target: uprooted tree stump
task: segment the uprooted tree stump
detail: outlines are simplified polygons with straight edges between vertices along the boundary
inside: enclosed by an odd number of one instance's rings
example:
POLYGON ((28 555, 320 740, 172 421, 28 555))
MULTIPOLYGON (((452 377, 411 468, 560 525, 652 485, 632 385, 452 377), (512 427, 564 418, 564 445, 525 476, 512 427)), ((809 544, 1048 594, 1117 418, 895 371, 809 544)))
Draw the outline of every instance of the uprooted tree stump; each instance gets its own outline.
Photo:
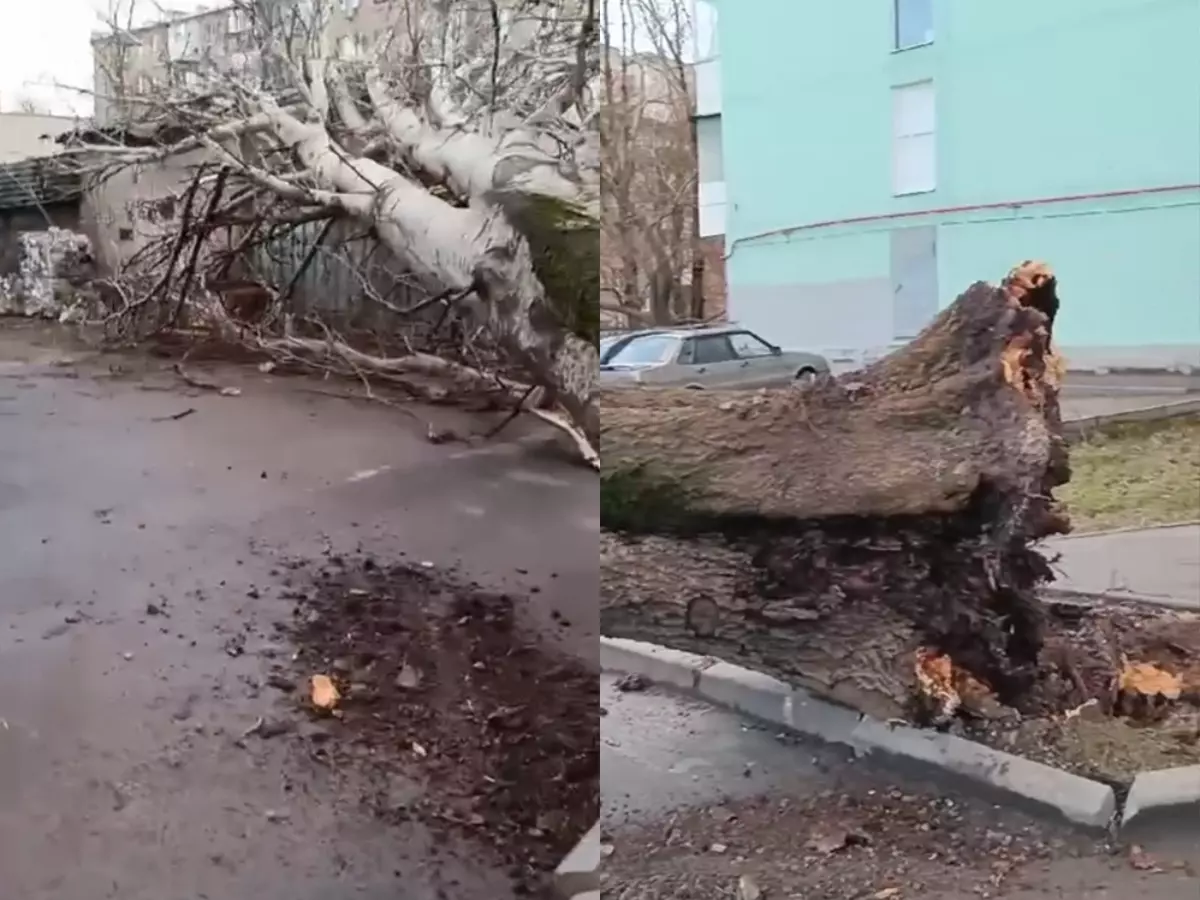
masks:
POLYGON ((762 671, 879 718, 934 723, 965 713, 989 716, 1064 710, 1067 704, 1095 699, 1119 676, 1085 678, 1087 666, 1064 649, 1063 624, 1038 598, 1039 588, 1054 577, 1049 563, 1033 543, 1070 527, 1052 492, 1070 477, 1058 400, 1059 363, 1051 342, 1058 301, 1056 279, 1045 265, 1027 262, 1013 269, 998 287, 976 282, 907 346, 860 372, 805 387, 755 392, 619 389, 602 394, 602 631, 608 636, 638 639, 712 655, 762 671))

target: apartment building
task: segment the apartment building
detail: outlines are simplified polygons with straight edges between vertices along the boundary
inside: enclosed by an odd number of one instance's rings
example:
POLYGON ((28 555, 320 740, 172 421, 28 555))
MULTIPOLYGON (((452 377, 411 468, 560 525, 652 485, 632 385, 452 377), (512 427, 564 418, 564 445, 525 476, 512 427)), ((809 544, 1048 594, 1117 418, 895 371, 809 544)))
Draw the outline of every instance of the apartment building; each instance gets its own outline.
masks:
POLYGON ((1074 368, 1200 368, 1200 82, 1195 65, 1200 6, 1198 0, 1010 0, 1006 3, 951 0, 859 0, 853 3, 800 3, 793 0, 714 0, 720 49, 720 139, 701 160, 701 204, 715 233, 715 209, 723 208, 730 315, 784 345, 870 355, 911 337, 970 283, 1000 278, 1014 262, 1033 257, 1049 261, 1059 273, 1064 304, 1055 335, 1074 368))
POLYGON ((201 73, 214 67, 240 72, 269 84, 283 78, 271 61, 262 59, 254 33, 255 27, 268 28, 275 34, 290 35, 293 40, 315 39, 317 30, 341 56, 349 58, 363 51, 372 40, 395 21, 397 0, 255 0, 255 23, 245 10, 231 5, 216 6, 184 14, 169 14, 161 21, 122 33, 96 33, 92 41, 95 76, 95 121, 102 128, 137 115, 139 96, 153 95, 156 86, 200 81, 201 73))

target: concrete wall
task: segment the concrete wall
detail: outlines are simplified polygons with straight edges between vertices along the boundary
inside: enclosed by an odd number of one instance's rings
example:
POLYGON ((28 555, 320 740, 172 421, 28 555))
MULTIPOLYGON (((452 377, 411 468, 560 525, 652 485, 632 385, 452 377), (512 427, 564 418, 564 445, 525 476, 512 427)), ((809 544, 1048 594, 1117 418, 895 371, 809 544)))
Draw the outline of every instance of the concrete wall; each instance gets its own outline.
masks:
POLYGON ((1071 360, 1081 365, 1200 366, 1200 101, 1200 3, 1195 0, 1013 0, 1007 4, 934 1, 934 42, 898 53, 892 46, 892 3, 886 0, 839 4, 723 0, 719 19, 731 315, 762 330, 784 345, 877 347, 894 339, 890 232, 899 227, 936 226, 936 300, 943 306, 975 279, 995 280, 1021 258, 1044 258, 1060 272, 1066 305, 1057 335, 1071 360), (932 78, 937 94, 938 187, 931 194, 892 196, 891 88, 932 78))
POLYGON ((113 272, 150 242, 171 231, 180 212, 183 196, 197 166, 206 160, 205 151, 197 151, 160 162, 130 166, 89 187, 82 198, 80 216, 81 229, 90 239, 95 257, 104 270, 113 272))

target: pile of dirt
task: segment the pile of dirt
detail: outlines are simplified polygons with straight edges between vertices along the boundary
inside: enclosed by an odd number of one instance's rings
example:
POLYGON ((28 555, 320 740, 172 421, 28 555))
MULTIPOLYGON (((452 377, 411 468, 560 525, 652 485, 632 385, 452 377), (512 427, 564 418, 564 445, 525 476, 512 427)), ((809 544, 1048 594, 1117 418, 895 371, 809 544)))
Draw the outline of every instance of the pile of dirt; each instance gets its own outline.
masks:
POLYGON ((1039 682, 1048 699, 1045 715, 987 717, 966 715, 957 724, 964 735, 992 746, 1125 789, 1140 771, 1200 764, 1200 615, 1143 606, 1103 604, 1091 602, 1048 602, 1052 636, 1042 654, 1043 677, 1039 682))
POLYGON ((332 755, 345 751, 383 775, 401 773, 419 780, 425 788, 399 804, 384 778, 370 804, 382 818, 418 818, 433 826, 451 828, 476 841, 488 841, 510 869, 517 887, 534 891, 597 818, 599 810, 599 703, 597 674, 581 663, 558 655, 515 626, 514 597, 489 592, 422 565, 382 564, 367 556, 331 557, 316 571, 308 573, 313 587, 293 593, 296 604, 293 636, 299 648, 295 662, 303 685, 315 674, 331 678, 338 697, 327 712, 334 737, 321 751, 332 755))
POLYGON ((1138 847, 1118 848, 980 804, 962 803, 950 798, 909 794, 864 775, 851 789, 796 797, 762 797, 681 811, 665 821, 622 826, 604 836, 603 896, 608 900, 707 900, 719 896, 744 900, 919 900, 960 900, 967 897, 1075 897, 1084 884, 1099 896, 1165 896, 1146 889, 1153 879, 1156 887, 1183 886, 1184 892, 1167 896, 1190 896, 1197 860, 1149 853, 1138 847))

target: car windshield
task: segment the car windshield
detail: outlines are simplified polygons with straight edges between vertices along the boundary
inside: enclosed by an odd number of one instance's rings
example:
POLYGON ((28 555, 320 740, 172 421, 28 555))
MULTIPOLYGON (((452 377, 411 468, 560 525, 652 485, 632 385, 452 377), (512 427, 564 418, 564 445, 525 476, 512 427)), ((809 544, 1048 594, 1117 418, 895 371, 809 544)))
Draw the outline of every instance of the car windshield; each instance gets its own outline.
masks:
POLYGON ((609 366, 641 366, 652 365, 668 361, 678 348, 678 338, 668 335, 648 335, 643 337, 633 339, 616 351, 605 363, 609 366))

